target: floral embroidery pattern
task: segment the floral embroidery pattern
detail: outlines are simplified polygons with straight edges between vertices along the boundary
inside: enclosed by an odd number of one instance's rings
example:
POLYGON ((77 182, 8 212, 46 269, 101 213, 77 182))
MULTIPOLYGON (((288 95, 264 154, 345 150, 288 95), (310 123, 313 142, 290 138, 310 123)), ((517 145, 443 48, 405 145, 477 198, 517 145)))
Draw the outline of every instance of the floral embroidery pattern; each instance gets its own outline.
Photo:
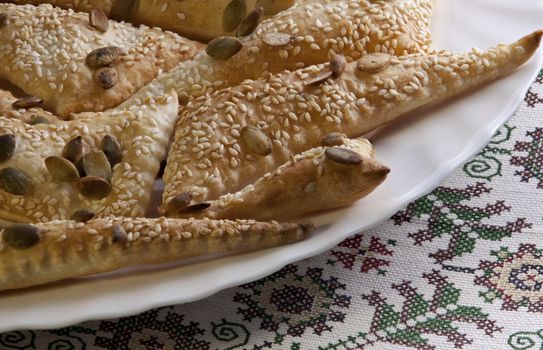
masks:
POLYGON ((393 250, 390 249, 396 245, 396 240, 388 240, 385 244, 380 237, 370 236, 368 240, 367 235, 359 234, 343 241, 329 253, 333 257, 326 262, 330 265, 334 265, 338 263, 346 269, 351 270, 356 269, 363 273, 367 273, 371 271, 375 271, 379 274, 386 275, 386 267, 390 265, 389 257, 393 256, 393 250))
POLYGON ((511 164, 518 167, 522 167, 524 170, 517 170, 515 174, 521 177, 521 182, 528 182, 532 179, 537 180, 537 188, 542 189, 543 187, 543 128, 535 128, 534 130, 526 132, 526 136, 530 137, 533 141, 516 141, 514 148, 514 152, 522 152, 523 155, 516 155, 511 158, 511 164))
POLYGON ((409 280, 392 286, 404 300, 400 307, 390 302, 377 291, 362 296, 375 310, 369 333, 365 338, 364 345, 372 345, 379 343, 399 344, 418 349, 438 349, 428 340, 427 335, 434 335, 446 338, 446 341, 453 344, 455 348, 461 348, 473 342, 466 333, 462 333, 459 329, 459 323, 472 323, 485 334, 490 337, 496 332, 502 331, 500 327, 496 325, 496 321, 490 320, 487 313, 482 312, 480 308, 460 304, 461 290, 449 282, 447 278, 437 270, 422 275, 434 289, 432 297, 427 299, 409 280))
POLYGON ((491 303, 498 299, 502 300, 502 309, 507 310, 517 310, 524 307, 529 312, 543 312, 543 258, 542 251, 532 244, 522 244, 516 252, 512 252, 506 247, 491 253, 497 261, 481 261, 478 268, 483 272, 481 276, 476 277, 475 282, 476 285, 487 287, 487 291, 479 293, 484 300, 491 303))
POLYGON ((499 241, 505 237, 509 237, 514 233, 519 233, 532 226, 523 218, 518 218, 514 221, 508 222, 504 225, 494 225, 485 223, 486 219, 501 215, 511 209, 503 200, 490 203, 483 207, 469 205, 469 201, 492 191, 483 183, 478 183, 462 189, 439 187, 430 194, 408 205, 406 209, 393 216, 394 224, 399 225, 415 221, 424 222, 425 227, 407 235, 414 240, 416 245, 421 245, 426 242, 430 242, 447 235, 449 239, 448 247, 429 254, 437 263, 442 263, 474 251, 478 241, 483 240, 499 241))
POLYGON ((322 269, 316 268, 310 268, 304 273, 299 273, 297 266, 289 265, 273 275, 258 281, 247 284, 241 287, 243 292, 236 293, 233 301, 244 305, 238 311, 246 322, 260 319, 260 328, 280 334, 284 331, 290 336, 301 337, 309 328, 315 334, 331 331, 334 323, 343 322, 346 316, 345 311, 350 307, 351 297, 340 292, 346 288, 336 277, 324 278, 322 269))

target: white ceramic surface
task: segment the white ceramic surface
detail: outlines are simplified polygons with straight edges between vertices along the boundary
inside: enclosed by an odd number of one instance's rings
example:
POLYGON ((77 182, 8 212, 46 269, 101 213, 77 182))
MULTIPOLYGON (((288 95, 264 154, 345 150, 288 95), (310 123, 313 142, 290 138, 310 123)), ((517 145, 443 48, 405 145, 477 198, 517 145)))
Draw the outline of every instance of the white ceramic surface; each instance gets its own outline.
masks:
MULTIPOLYGON (((510 76, 454 101, 406 118, 379 134, 374 141, 377 149, 378 158, 392 169, 390 176, 382 186, 370 196, 349 208, 314 217, 315 223, 321 227, 304 241, 287 246, 246 254, 158 267, 148 267, 56 284, 50 286, 0 294, 0 331, 25 328, 54 328, 91 319, 109 318, 137 313, 150 308, 198 300, 226 288, 260 278, 277 270, 286 264, 323 252, 347 237, 382 222, 411 201, 432 190, 455 168, 485 145, 497 128, 514 113, 541 64, 543 54, 541 50, 533 60, 510 76)), ((433 27, 434 47, 461 51, 474 46, 486 48, 498 42, 511 41, 538 28, 543 28, 543 2, 536 0, 438 0, 433 27)))

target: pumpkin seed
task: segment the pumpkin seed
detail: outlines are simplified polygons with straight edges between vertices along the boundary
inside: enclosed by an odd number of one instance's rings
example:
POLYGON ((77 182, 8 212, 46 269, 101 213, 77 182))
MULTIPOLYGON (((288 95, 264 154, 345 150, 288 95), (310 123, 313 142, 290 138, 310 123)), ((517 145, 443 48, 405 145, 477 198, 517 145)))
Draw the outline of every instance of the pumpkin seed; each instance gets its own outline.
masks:
POLYGON ((8 167, 0 170, 0 189, 5 191, 14 195, 26 195, 33 191, 33 183, 31 179, 27 174, 20 170, 12 167, 8 167))
POLYGON ((332 75, 333 78, 339 78, 343 73, 346 67, 347 63, 345 57, 342 55, 337 54, 332 57, 332 58, 330 62, 330 68, 332 75))
POLYGON ((207 54, 212 57, 216 59, 227 59, 231 57, 240 51, 243 46, 240 40, 236 38, 232 37, 219 37, 210 41, 206 49, 207 54))
POLYGON ((15 223, 13 222, 1 219, 0 220, 0 231, 3 230, 13 224, 15 223))
POLYGON ((92 51, 87 55, 86 60, 86 64, 91 67, 96 68, 104 67, 113 63, 116 61, 120 54, 121 50, 120 48, 113 46, 107 46, 109 47, 104 47, 96 49, 92 51))
POLYGON ((78 171, 73 163, 66 159, 62 157, 56 156, 50 156, 45 159, 45 165, 48 171, 53 178, 58 181, 64 182, 68 182, 75 181, 79 179, 79 175, 78 171))
POLYGON ((104 33, 107 32, 109 24, 108 19, 104 12, 97 8, 93 8, 95 9, 92 9, 89 15, 89 21, 91 26, 99 31, 104 33))
POLYGON ((178 102, 180 106, 186 106, 190 99, 190 96, 185 92, 180 92, 178 95, 178 102))
POLYGON ((83 163, 82 158, 83 160, 82 156, 75 164, 76 167, 78 171, 81 178, 86 176, 85 171, 83 167, 83 163))
POLYGON ((5 13, 0 13, 0 28, 5 27, 8 23, 9 16, 5 13))
POLYGON ((76 221, 79 222, 86 222, 90 220, 96 216, 96 214, 94 211, 87 209, 80 209, 76 211, 71 215, 70 220, 76 221))
POLYGON ((30 248, 39 242, 40 238, 40 230, 36 226, 28 224, 13 224, 8 227, 3 231, 3 235, 2 237, 5 244, 14 249, 18 250, 22 250, 30 248))
POLYGON ((272 151, 272 143, 270 139, 258 128, 251 126, 244 126, 241 131, 241 134, 250 152, 257 155, 264 156, 269 155, 272 151))
POLYGON ((85 175, 88 176, 99 177, 107 180, 107 181, 111 180, 112 172, 111 166, 106 156, 103 151, 98 150, 94 150, 85 154, 82 159, 82 164, 85 175))
POLYGON ((177 195, 170 200, 167 205, 166 213, 171 214, 177 213, 186 208, 190 203, 192 199, 192 195, 188 192, 184 192, 182 193, 177 195))
POLYGON ((337 147, 333 147, 325 149, 325 155, 327 159, 333 162, 341 164, 354 165, 360 164, 363 160, 361 156, 357 153, 349 149, 337 147))
POLYGON ((384 53, 373 53, 365 56, 359 59, 357 65, 357 69, 360 71, 370 73, 376 73, 386 68, 390 63, 392 57, 388 54, 384 53))
POLYGON ((241 22, 245 16, 246 12, 246 6, 244 0, 232 0, 227 6, 223 12, 222 23, 223 30, 226 32, 230 32, 236 29, 241 22))
POLYGON ((80 160, 83 154, 83 145, 81 136, 77 136, 69 141, 63 148, 61 155, 70 161, 75 164, 80 160))
POLYGON ((78 185, 79 183, 79 190, 80 194, 90 199, 97 200, 101 199, 107 196, 111 191, 112 187, 110 183, 102 178, 93 176, 88 176, 80 179, 78 185))
POLYGON ((346 138, 346 135, 342 133, 337 132, 333 132, 325 136, 321 141, 321 145, 323 146, 330 147, 342 145, 344 144, 344 138, 346 138))
POLYGON ((113 136, 109 135, 105 135, 101 143, 101 148, 103 152, 107 158, 112 168, 117 164, 122 161, 122 153, 121 148, 119 144, 113 136))
POLYGON ((304 81, 304 85, 307 87, 311 87, 318 86, 324 83, 332 77, 332 73, 328 71, 324 71, 315 76, 311 77, 304 81))
POLYGON ((127 238, 127 235, 125 230, 122 226, 118 224, 114 224, 112 228, 112 241, 113 243, 122 242, 126 242, 127 238))
POLYGON ((256 3, 256 7, 261 7, 261 5, 264 9, 264 14, 267 15, 274 15, 289 8, 293 6, 295 2, 294 0, 258 0, 256 3))
POLYGON ((114 0, 110 13, 111 18, 120 21, 125 21, 130 22, 133 17, 136 10, 139 4, 139 0, 114 0))
POLYGON ((104 89, 109 89, 116 85, 118 78, 118 73, 115 68, 107 67, 97 69, 94 73, 94 79, 98 84, 98 85, 104 89))
POLYGON ((41 98, 30 96, 26 96, 28 97, 23 97, 16 100, 12 105, 16 108, 24 108, 26 109, 39 106, 44 102, 41 98))
POLYGON ((45 124, 49 124, 51 123, 50 120, 42 116, 31 115, 29 123, 31 125, 45 124))
POLYGON ((180 214, 186 214, 204 210, 210 207, 211 205, 212 204, 205 202, 201 202, 203 203, 198 203, 187 207, 178 211, 177 213, 180 214))
POLYGON ((251 34, 256 28, 259 24, 262 18, 264 12, 263 7, 258 7, 249 13, 245 19, 242 22, 238 28, 237 33, 236 31, 236 36, 240 37, 241 36, 245 36, 251 34))
POLYGON ((14 135, 10 134, 5 134, 0 136, 0 163, 9 160, 13 155, 15 151, 16 145, 16 139, 14 135))
POLYGON ((267 45, 273 47, 281 47, 286 45, 290 43, 293 39, 291 35, 284 33, 266 33, 262 38, 263 42, 267 45))

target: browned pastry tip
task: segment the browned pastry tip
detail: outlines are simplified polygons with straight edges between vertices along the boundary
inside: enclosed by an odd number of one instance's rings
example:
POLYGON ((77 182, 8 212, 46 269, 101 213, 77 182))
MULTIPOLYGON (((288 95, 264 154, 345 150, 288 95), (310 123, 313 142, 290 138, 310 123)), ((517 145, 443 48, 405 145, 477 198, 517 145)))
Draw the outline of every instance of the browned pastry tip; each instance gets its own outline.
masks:
POLYGON ((327 141, 329 146, 314 148, 295 156, 276 170, 263 176, 254 183, 232 194, 225 195, 216 200, 201 203, 191 202, 192 198, 186 193, 177 196, 165 206, 167 214, 171 216, 222 219, 239 218, 261 220, 289 220, 296 219, 315 212, 347 206, 368 195, 386 179, 390 169, 375 160, 371 144, 365 139, 344 139, 330 143, 330 136, 327 141), (179 202, 181 197, 188 199, 181 207, 179 202))

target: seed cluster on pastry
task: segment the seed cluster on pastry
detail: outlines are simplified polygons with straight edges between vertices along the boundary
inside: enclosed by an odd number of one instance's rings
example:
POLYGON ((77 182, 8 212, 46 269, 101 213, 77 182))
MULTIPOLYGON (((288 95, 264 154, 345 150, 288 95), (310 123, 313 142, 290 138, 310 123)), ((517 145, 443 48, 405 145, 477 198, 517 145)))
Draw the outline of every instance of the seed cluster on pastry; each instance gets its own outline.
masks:
POLYGON ((294 6, 264 21, 248 36, 223 43, 221 50, 233 53, 231 45, 235 45, 240 49, 232 59, 215 59, 205 52, 196 55, 194 59, 181 64, 152 83, 157 89, 173 87, 180 95, 203 96, 211 93, 215 90, 237 85, 247 79, 256 79, 285 70, 290 71, 329 61, 335 54, 342 54, 350 61, 355 60, 370 52, 383 52, 399 55, 428 51, 430 42, 429 26, 434 0, 416 0, 368 1, 337 0, 324 3, 317 1, 297 1, 294 6))
POLYGON ((525 46, 536 47, 530 42, 511 45, 501 45, 484 52, 474 50, 465 54, 438 53, 409 55, 397 57, 382 53, 365 55, 361 60, 347 64, 341 76, 333 78, 330 65, 321 65, 271 76, 265 79, 245 82, 235 87, 192 100, 182 112, 176 127, 175 139, 171 149, 164 177, 166 183, 163 199, 164 204, 180 193, 189 192, 196 201, 214 200, 228 193, 233 193, 250 184, 298 154, 318 145, 320 140, 329 133, 340 132, 350 137, 358 137, 416 108, 457 93, 495 77, 498 69, 502 75, 524 62, 527 56, 525 46), (254 144, 268 144, 264 153, 254 149, 254 144))
MULTIPOLYGON (((112 215, 134 217, 143 216, 148 206, 152 189, 161 161, 165 155, 177 115, 177 98, 174 92, 167 95, 158 95, 143 101, 133 101, 130 108, 112 109, 105 112, 88 112, 75 115, 71 121, 59 120, 31 125, 15 117, 25 111, 11 113, 11 118, 0 116, 0 135, 11 135, 15 141, 9 146, 0 140, 0 149, 11 149, 11 156, 3 158, 0 164, 0 217, 17 222, 44 222, 52 220, 69 219, 76 212, 83 209, 90 210, 98 216, 112 215)), ((12 97, 8 102, 16 99, 12 97)))
POLYGON ((379 156, 364 135, 406 113, 443 100, 504 75, 526 62, 539 46, 543 31, 534 32, 512 44, 458 54, 432 50, 429 27, 435 0, 326 0, 192 0, 128 1, 14 0, 0 4, 0 77, 16 87, 12 92, 0 90, 0 289, 14 289, 141 264, 159 263, 212 253, 255 250, 299 241, 314 228, 302 218, 315 212, 347 206, 364 197, 385 181, 391 169, 379 162, 379 156), (150 209, 151 195, 162 168, 164 190, 160 207, 150 209), (156 218, 144 217, 155 209, 163 216, 156 218), (280 223, 276 221, 302 220, 296 223, 280 223))
POLYGON ((191 59, 204 45, 171 33, 143 26, 135 27, 130 24, 106 21, 107 29, 92 24, 91 18, 88 14, 62 10, 46 4, 37 6, 26 5, 0 4, 0 11, 7 19, 0 31, 0 78, 4 78, 28 94, 42 98, 44 107, 67 119, 70 114, 88 111, 100 111, 114 107, 125 100, 154 78, 159 72, 169 70, 185 59, 191 59))

